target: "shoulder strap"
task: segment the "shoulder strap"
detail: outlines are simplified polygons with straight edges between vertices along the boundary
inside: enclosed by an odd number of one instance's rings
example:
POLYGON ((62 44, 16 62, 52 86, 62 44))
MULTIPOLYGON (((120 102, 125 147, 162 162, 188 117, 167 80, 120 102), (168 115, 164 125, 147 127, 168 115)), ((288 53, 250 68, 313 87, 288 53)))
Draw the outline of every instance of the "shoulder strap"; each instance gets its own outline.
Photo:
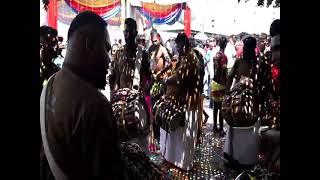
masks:
POLYGON ((139 90, 140 86, 140 73, 142 58, 143 48, 142 50, 141 46, 138 46, 137 49, 136 55, 135 68, 133 81, 132 88, 133 89, 139 90))
POLYGON ((52 83, 52 79, 54 78, 55 74, 53 76, 49 78, 47 85, 45 85, 42 91, 40 101, 40 119, 41 133, 44 150, 46 157, 48 161, 49 166, 56 180, 69 180, 59 167, 53 157, 49 148, 47 138, 46 129, 46 125, 45 110, 47 90, 47 87, 51 85, 52 83))

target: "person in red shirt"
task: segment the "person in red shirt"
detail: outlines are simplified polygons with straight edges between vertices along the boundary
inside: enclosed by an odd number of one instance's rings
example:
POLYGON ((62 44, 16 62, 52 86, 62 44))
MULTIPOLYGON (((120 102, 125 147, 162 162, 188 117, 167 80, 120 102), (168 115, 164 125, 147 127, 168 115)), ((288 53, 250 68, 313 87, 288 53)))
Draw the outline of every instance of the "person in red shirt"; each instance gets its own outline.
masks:
MULTIPOLYGON (((236 56, 237 59, 241 58, 241 57, 243 54, 243 43, 240 44, 239 42, 236 56)), ((257 57, 260 53, 260 51, 261 51, 259 47, 256 47, 255 50, 257 57)))
POLYGON ((225 134, 223 130, 223 119, 221 111, 222 102, 225 91, 225 86, 227 82, 227 65, 228 61, 227 57, 224 53, 227 43, 227 38, 223 36, 218 40, 218 44, 220 48, 220 50, 216 55, 213 60, 214 60, 214 76, 212 84, 212 94, 214 106, 214 115, 213 119, 214 119, 213 131, 215 132, 219 132, 221 137, 222 136, 226 135, 225 134), (219 131, 217 128, 217 121, 218 111, 220 111, 219 116, 219 131))

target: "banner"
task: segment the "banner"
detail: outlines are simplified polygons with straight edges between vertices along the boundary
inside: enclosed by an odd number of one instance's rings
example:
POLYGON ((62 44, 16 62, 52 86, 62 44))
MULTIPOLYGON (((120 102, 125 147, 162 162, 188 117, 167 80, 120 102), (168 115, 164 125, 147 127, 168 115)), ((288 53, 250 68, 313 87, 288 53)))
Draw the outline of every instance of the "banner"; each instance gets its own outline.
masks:
POLYGON ((136 7, 141 14, 150 22, 148 23, 146 23, 150 25, 151 28, 152 24, 158 24, 156 25, 166 24, 171 25, 178 21, 181 15, 182 11, 182 4, 162 5, 157 4, 153 3, 147 3, 141 2, 141 7, 136 7))

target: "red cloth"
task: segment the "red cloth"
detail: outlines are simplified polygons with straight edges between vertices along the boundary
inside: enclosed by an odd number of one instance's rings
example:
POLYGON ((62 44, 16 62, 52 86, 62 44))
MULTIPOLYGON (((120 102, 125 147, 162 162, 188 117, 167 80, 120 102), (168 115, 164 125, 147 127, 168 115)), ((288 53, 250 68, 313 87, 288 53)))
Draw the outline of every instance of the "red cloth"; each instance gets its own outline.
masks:
POLYGON ((217 57, 219 60, 221 57, 221 61, 219 61, 219 65, 222 66, 224 65, 227 66, 228 60, 226 55, 221 51, 219 51, 216 56, 217 56, 217 57))
POLYGON ((241 58, 243 51, 243 49, 241 48, 239 48, 236 54, 236 58, 238 59, 241 58))
POLYGON ((274 89, 276 93, 279 93, 280 91, 280 68, 278 66, 274 65, 273 65, 271 69, 271 74, 274 86, 274 89))
POLYGON ((151 99, 150 95, 146 95, 145 98, 146 103, 149 113, 153 112, 152 111, 151 106, 151 99))
MULTIPOLYGON (((240 48, 239 49, 236 54, 236 58, 241 58, 241 57, 243 53, 243 51, 242 47, 240 48)), ((256 55, 258 56, 260 53, 260 48, 256 47, 258 48, 255 48, 256 55)))
POLYGON ((256 52, 257 57, 259 55, 261 51, 259 47, 258 46, 255 50, 256 52))
POLYGON ((184 31, 188 38, 189 37, 191 36, 191 9, 186 5, 185 11, 184 14, 184 31))
POLYGON ((271 71, 272 79, 275 81, 279 79, 280 75, 280 69, 278 67, 274 65, 273 67, 272 65, 271 71))
POLYGON ((48 12, 47 10, 48 16, 47 14, 48 22, 48 26, 53 27, 51 28, 57 29, 58 12, 57 5, 57 0, 50 0, 48 7, 48 12))
MULTIPOLYGON (((150 95, 146 95, 144 96, 145 100, 148 110, 148 111, 151 116, 152 112, 151 99, 150 95)), ((150 78, 149 78, 146 76, 144 76, 143 81, 143 85, 145 86, 150 82, 150 78)))

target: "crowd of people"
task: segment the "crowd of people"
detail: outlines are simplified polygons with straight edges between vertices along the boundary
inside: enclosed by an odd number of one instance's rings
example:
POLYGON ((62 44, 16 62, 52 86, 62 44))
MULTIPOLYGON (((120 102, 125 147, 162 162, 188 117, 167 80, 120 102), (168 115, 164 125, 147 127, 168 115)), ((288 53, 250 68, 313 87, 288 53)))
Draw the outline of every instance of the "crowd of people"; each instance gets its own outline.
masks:
MULTIPOLYGON (((148 158, 149 153, 160 153, 166 162, 186 171, 192 170, 196 144, 201 142, 200 137, 203 126, 210 116, 203 109, 204 98, 208 98, 213 109, 213 132, 225 137, 223 125, 224 120, 229 124, 228 132, 237 127, 248 127, 257 124, 261 127, 267 127, 262 138, 268 144, 263 152, 272 152, 279 147, 280 125, 280 112, 279 108, 280 96, 280 20, 273 21, 269 34, 253 35, 242 33, 237 36, 229 36, 219 35, 204 42, 190 37, 183 33, 178 33, 177 37, 163 43, 160 33, 153 29, 150 34, 151 40, 147 41, 144 35, 138 35, 136 20, 128 17, 124 23, 124 45, 118 41, 111 44, 106 22, 100 16, 86 10, 75 17, 69 28, 67 49, 62 68, 55 65, 53 61, 61 51, 56 30, 46 26, 40 27, 40 126, 40 175, 42 179, 167 179, 166 172, 163 171, 148 158), (110 86, 110 100, 105 97, 100 91, 110 86), (156 142, 160 142, 160 150, 155 146, 156 142)), ((280 162, 280 156, 275 158, 265 155, 273 159, 267 162, 280 162)), ((271 164, 269 169, 276 168, 271 164)), ((229 154, 234 162, 233 154, 229 154)))

